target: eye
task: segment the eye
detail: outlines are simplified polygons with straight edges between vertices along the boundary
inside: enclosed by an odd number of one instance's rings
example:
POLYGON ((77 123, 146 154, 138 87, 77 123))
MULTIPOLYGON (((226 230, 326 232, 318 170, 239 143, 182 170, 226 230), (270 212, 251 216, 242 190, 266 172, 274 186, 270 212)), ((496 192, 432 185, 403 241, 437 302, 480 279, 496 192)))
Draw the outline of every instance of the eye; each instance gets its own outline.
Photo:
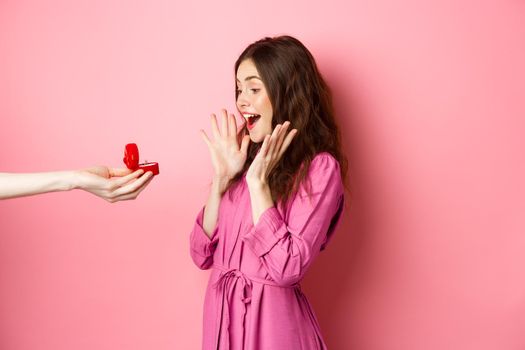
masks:
POLYGON ((259 92, 260 90, 261 89, 253 88, 249 90, 251 91, 251 92, 255 94, 259 92))

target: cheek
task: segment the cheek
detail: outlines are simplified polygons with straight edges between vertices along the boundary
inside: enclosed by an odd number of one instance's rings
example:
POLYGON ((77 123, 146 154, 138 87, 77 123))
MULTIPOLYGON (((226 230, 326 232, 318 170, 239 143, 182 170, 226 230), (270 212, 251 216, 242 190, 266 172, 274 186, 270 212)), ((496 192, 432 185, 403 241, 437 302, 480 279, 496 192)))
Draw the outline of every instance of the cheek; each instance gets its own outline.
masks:
POLYGON ((266 116, 269 123, 271 124, 271 122, 273 118, 273 111, 270 100, 266 97, 262 102, 262 109, 264 112, 265 116, 266 116))
POLYGON ((267 96, 264 102, 265 110, 271 114, 272 112, 272 106, 269 98, 267 96))

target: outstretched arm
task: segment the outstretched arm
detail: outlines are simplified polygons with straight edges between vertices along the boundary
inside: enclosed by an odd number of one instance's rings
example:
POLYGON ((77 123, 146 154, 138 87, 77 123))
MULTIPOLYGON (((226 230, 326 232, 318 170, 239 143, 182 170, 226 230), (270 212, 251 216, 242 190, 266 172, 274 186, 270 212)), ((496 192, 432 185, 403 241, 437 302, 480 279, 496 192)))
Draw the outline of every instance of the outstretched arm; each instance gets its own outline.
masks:
POLYGON ((0 199, 6 199, 40 194, 49 192, 66 191, 77 189, 81 189, 91 193, 110 202, 114 202, 124 200, 135 199, 138 195, 149 183, 153 175, 149 172, 142 176, 144 170, 138 170, 132 173, 127 169, 115 169, 102 166, 98 166, 81 170, 33 173, 23 173, 19 174, 9 173, 0 173, 0 199))

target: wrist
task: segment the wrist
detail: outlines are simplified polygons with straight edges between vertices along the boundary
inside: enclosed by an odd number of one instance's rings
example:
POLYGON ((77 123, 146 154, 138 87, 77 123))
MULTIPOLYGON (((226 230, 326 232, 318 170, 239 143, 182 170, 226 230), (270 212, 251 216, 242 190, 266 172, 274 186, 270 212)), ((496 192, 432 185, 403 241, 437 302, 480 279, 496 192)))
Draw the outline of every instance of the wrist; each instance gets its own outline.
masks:
POLYGON ((271 194, 270 186, 266 183, 257 179, 253 180, 248 180, 247 178, 247 184, 249 189, 251 193, 258 193, 271 194))
POLYGON ((230 181, 230 179, 226 177, 214 177, 212 181, 212 191, 217 193, 217 194, 221 195, 225 192, 230 181))
POLYGON ((47 183, 44 187, 42 192, 67 191, 77 188, 77 181, 78 176, 75 173, 75 171, 59 171, 57 172, 51 172, 43 174, 49 179, 47 183))
POLYGON ((248 185, 251 201, 252 211, 252 217, 254 225, 258 224, 259 219, 264 212, 275 205, 274 203, 269 185, 260 181, 251 181, 248 185))
POLYGON ((65 176, 66 180, 66 186, 65 190, 81 189, 85 189, 81 180, 82 176, 82 170, 74 170, 72 171, 67 171, 65 176))

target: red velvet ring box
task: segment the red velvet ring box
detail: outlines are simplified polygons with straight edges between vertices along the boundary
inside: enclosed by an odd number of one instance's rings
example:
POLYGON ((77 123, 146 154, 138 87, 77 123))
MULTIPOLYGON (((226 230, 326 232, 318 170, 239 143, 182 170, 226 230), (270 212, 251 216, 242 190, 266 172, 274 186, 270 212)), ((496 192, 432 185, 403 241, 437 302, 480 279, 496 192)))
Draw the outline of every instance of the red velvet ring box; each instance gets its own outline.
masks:
POLYGON ((144 172, 151 171, 155 175, 159 175, 159 166, 157 162, 148 162, 139 164, 139 153, 137 145, 134 143, 130 143, 125 146, 125 152, 123 161, 126 165, 128 169, 130 169, 134 171, 143 168, 144 172))

